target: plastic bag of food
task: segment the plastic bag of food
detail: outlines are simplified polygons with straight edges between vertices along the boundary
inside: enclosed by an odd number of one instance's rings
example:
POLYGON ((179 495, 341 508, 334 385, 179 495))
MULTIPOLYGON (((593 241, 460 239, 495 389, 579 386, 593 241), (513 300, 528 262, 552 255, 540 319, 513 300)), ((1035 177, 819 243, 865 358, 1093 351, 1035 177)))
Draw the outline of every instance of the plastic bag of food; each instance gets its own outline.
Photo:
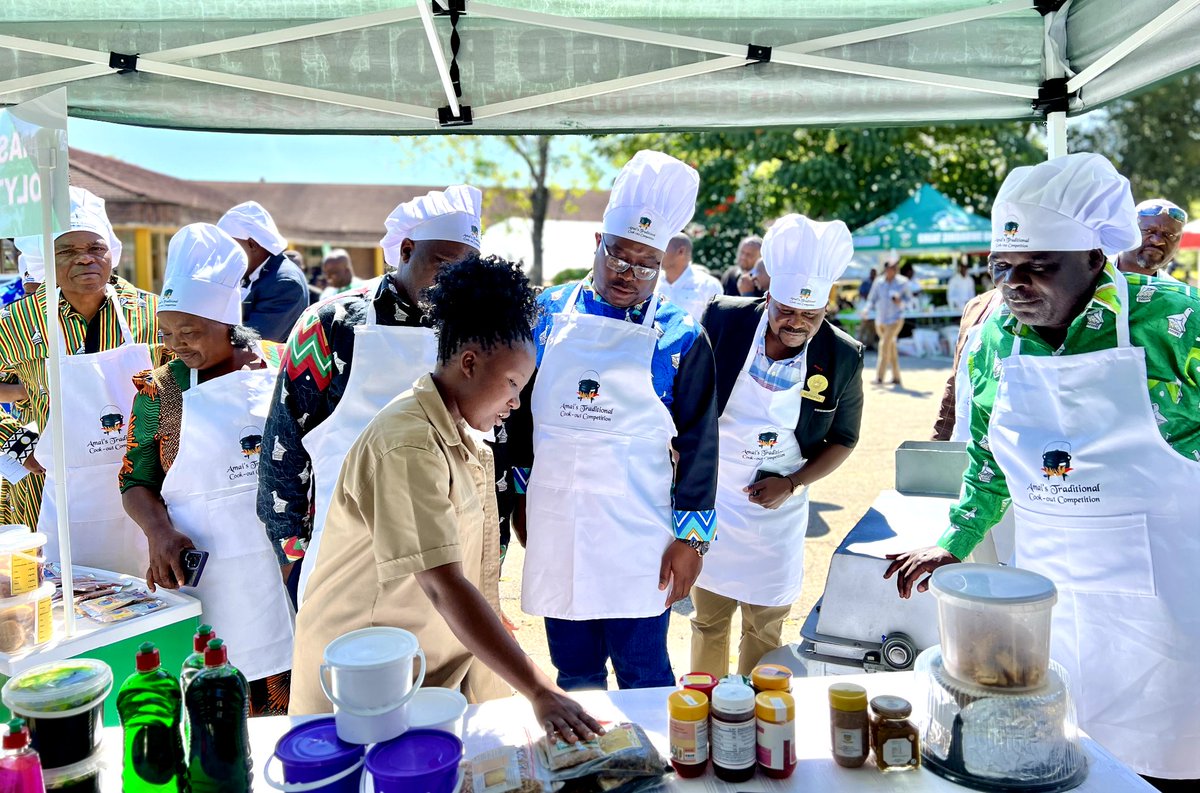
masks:
POLYGON ((508 746, 479 754, 463 763, 463 784, 460 793, 553 793, 561 788, 562 784, 551 781, 548 771, 538 763, 535 750, 530 744, 522 746, 508 746))
POLYGON ((538 751, 552 779, 564 781, 593 777, 599 786, 599 779, 619 781, 640 777, 660 777, 669 771, 669 767, 654 747, 641 727, 630 722, 604 726, 608 732, 594 740, 571 745, 559 740, 551 740, 548 736, 538 741, 538 751))

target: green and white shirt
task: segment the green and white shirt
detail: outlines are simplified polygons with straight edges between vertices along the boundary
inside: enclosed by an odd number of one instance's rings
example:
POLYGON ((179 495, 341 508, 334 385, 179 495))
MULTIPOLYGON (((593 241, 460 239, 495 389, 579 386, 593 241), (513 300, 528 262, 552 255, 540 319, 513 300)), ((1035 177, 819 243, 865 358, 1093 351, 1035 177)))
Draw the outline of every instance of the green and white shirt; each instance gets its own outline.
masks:
MULTIPOLYGON (((1071 323, 1064 343, 1055 351, 1032 328, 1023 325, 1004 307, 982 327, 979 347, 967 360, 973 392, 970 417, 969 463, 960 502, 950 510, 950 525, 937 544, 961 559, 968 555, 1003 515, 1011 502, 1007 482, 990 449, 987 434, 999 383, 1001 360, 1011 353, 1015 337, 1021 336, 1021 355, 1050 356, 1088 353, 1116 347, 1117 287, 1112 263, 1107 264, 1089 306, 1071 323)), ((1131 343, 1145 350, 1149 395, 1160 434, 1180 455, 1200 461, 1200 292, 1187 285, 1126 273, 1131 343)))

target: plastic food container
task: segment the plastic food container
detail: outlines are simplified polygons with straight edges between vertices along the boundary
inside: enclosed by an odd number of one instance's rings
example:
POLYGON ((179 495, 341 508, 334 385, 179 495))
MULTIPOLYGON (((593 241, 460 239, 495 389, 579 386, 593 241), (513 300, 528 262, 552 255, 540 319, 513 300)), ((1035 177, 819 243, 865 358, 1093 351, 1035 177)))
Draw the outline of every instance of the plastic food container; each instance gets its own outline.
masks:
POLYGON ((45 557, 42 550, 48 541, 46 535, 34 532, 22 525, 0 526, 0 598, 7 598, 35 591, 43 585, 45 557))
POLYGON ((955 564, 940 568, 933 573, 929 587, 937 598, 941 645, 946 671, 955 679, 981 686, 1019 691, 1033 690, 1044 683, 1049 665, 1052 608, 1057 598, 1056 588, 1048 578, 1033 572, 1009 567, 978 564, 955 564))
POLYGON ((463 745, 460 739, 448 733, 435 730, 410 730, 399 737, 372 747, 366 755, 366 767, 371 777, 375 793, 453 793, 458 785, 460 773, 459 766, 462 759, 463 745))
POLYGON ((113 679, 111 669, 102 662, 90 659, 73 659, 38 666, 12 678, 4 686, 0 698, 13 713, 27 720, 33 748, 38 751, 44 769, 61 768, 83 762, 99 750, 103 734, 102 719, 105 699, 111 690, 113 679))
POLYGON ((55 590, 54 584, 47 582, 30 592, 7 598, 0 598, 0 652, 11 654, 49 642, 53 637, 52 600, 55 590))
POLYGON ((288 731, 276 744, 274 755, 268 762, 264 774, 267 784, 274 789, 294 793, 320 791, 324 793, 359 793, 365 750, 363 746, 344 742, 337 737, 334 717, 326 717, 302 723, 288 731), (276 760, 283 766, 283 780, 279 781, 273 772, 273 764, 276 760))
POLYGON ((97 753, 78 763, 63 767, 43 770, 43 780, 46 791, 55 791, 59 793, 101 793, 102 789, 103 757, 102 753, 97 753))
POLYGON ((468 704, 466 698, 457 691, 444 688, 422 688, 415 694, 410 702, 410 729, 433 729, 453 734, 461 739, 463 735, 463 722, 468 704))

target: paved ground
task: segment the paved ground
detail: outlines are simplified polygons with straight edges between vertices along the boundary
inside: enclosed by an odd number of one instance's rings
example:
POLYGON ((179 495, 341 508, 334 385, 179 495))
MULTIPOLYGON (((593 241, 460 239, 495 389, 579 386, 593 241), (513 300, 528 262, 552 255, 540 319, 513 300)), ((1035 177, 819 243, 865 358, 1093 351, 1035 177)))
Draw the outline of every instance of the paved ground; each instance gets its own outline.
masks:
MULTIPOLYGON (((784 642, 798 641, 800 626, 822 592, 831 554, 881 491, 894 487, 894 450, 905 440, 928 440, 951 364, 948 359, 918 360, 902 358, 904 388, 873 385, 875 358, 869 353, 864 378, 865 398, 862 437, 855 451, 839 471, 811 488, 811 517, 806 546, 803 590, 784 629, 784 642)), ((516 638, 542 668, 553 676, 541 620, 525 615, 520 608, 520 575, 523 562, 523 550, 514 545, 509 552, 499 590, 505 614, 518 626, 516 638)), ((676 674, 688 671, 690 651, 689 600, 676 605, 671 622, 669 648, 676 674)))

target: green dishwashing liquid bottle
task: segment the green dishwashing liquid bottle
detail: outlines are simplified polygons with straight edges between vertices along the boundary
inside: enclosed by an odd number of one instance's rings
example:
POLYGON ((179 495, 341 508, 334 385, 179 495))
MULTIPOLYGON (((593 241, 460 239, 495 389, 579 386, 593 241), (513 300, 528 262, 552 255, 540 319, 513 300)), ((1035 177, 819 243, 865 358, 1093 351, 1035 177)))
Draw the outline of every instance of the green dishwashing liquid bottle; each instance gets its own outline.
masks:
POLYGON ((219 638, 209 642, 205 655, 205 667, 188 686, 185 702, 191 727, 189 759, 187 775, 191 793, 249 793, 252 788, 252 765, 248 732, 249 698, 247 681, 242 673, 228 663, 227 650, 219 638))
POLYGON ((118 695, 117 704, 124 735, 124 757, 121 787, 125 793, 174 792, 184 790, 184 773, 186 769, 180 735, 181 695, 178 679, 170 672, 162 668, 159 651, 153 643, 148 642, 141 645, 136 656, 136 672, 125 680, 118 695))
MULTIPOLYGON (((180 682, 184 701, 186 701, 186 692, 191 682, 204 668, 204 654, 209 642, 217 637, 212 626, 207 624, 200 624, 193 638, 193 652, 187 656, 182 666, 180 677, 180 682)), ((190 745, 190 724, 186 708, 183 709, 183 744, 186 750, 190 745)))

